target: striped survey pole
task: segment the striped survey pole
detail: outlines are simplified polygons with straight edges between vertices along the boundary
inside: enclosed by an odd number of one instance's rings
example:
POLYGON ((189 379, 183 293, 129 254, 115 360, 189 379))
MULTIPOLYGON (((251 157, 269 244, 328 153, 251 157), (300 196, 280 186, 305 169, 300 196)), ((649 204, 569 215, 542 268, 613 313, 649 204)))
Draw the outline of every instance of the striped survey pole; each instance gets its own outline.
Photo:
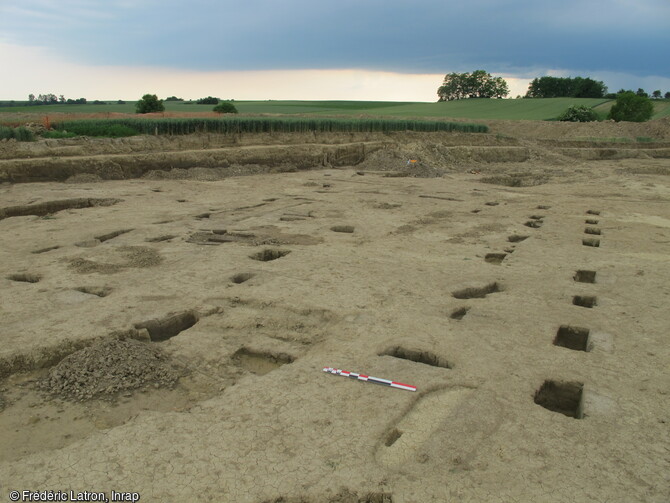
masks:
POLYGON ((329 367, 324 367, 322 371, 336 375, 353 378, 359 380, 385 385, 395 388, 414 392, 417 390, 416 386, 401 383, 389 380, 366 375, 329 367))

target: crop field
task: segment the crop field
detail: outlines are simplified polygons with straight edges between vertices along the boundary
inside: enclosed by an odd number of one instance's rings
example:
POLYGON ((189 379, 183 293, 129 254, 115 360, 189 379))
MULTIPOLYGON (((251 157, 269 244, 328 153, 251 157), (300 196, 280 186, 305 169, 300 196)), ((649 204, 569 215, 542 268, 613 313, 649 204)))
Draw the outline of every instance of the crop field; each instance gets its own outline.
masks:
MULTIPOLYGON (((240 114, 249 115, 271 114, 286 115, 356 116, 373 117, 410 117, 509 120, 551 120, 556 118, 571 105, 582 105, 593 107, 603 119, 615 101, 611 100, 591 98, 548 98, 544 99, 472 99, 444 102, 394 102, 372 101, 235 101, 234 103, 240 114)), ((135 102, 130 101, 123 104, 112 102, 108 104, 17 106, 0 106, 0 122, 8 122, 12 116, 19 114, 41 115, 60 114, 118 114, 135 114, 135 102)), ((212 105, 199 105, 194 103, 165 101, 165 115, 172 116, 190 115, 213 116, 212 105)), ((670 99, 654 100, 655 111, 653 119, 670 116, 670 99)))

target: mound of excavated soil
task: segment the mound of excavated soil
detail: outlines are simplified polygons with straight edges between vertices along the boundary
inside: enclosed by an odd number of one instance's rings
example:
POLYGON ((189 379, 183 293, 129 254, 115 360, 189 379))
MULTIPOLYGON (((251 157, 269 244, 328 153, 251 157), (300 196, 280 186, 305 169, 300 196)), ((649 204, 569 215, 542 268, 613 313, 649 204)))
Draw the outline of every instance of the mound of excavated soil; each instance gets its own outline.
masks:
POLYGON ((181 373, 169 360, 157 346, 131 339, 100 342, 71 354, 50 370, 47 376, 38 382, 38 387, 43 391, 72 400, 84 400, 95 398, 111 397, 119 392, 133 390, 149 385, 157 387, 173 387, 181 373))

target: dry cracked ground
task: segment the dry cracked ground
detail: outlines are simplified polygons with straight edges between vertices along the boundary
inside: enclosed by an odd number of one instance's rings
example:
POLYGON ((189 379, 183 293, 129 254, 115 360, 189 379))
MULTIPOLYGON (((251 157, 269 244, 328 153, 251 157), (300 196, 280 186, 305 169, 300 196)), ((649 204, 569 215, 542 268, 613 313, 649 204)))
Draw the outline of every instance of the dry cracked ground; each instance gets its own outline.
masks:
POLYGON ((519 162, 503 173, 483 163, 430 178, 387 176, 381 155, 358 166, 226 178, 213 181, 140 179, 71 184, 51 182, 1 185, 0 334, 0 497, 4 502, 11 490, 137 492, 143 501, 213 501, 249 503, 348 502, 667 502, 670 498, 670 349, 668 342, 670 287, 670 161, 666 158, 519 162), (413 392, 325 373, 324 366, 415 385, 413 392))

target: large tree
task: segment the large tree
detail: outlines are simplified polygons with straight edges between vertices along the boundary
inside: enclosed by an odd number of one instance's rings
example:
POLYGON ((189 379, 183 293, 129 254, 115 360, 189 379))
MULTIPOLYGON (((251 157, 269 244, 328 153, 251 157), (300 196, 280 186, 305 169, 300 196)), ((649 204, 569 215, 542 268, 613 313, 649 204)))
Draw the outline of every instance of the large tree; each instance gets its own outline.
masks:
POLYGON ((157 95, 145 94, 136 104, 136 113, 144 114, 145 113, 160 112, 164 111, 163 101, 158 99, 157 95))
POLYGON ((446 75, 441 86, 437 89, 438 101, 446 101, 470 98, 503 98, 509 94, 509 89, 505 80, 500 77, 493 77, 484 70, 476 70, 471 73, 451 73, 446 75))
POLYGON ((625 92, 618 95, 616 102, 610 110, 608 118, 617 121, 643 122, 651 119, 653 112, 653 103, 648 97, 630 92, 625 92))

